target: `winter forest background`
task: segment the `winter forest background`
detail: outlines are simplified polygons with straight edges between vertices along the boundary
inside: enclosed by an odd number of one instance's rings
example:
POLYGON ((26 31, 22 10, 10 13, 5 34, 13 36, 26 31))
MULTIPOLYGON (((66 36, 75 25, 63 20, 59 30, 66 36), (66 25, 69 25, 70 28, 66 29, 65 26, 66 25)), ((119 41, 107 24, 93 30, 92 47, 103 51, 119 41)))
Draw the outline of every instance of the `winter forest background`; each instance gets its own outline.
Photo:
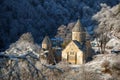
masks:
MULTIPOLYGON (((105 20, 108 20, 111 15, 107 16, 107 18, 103 18, 106 17, 101 14, 104 13, 105 13, 106 10, 110 11, 110 7, 116 6, 116 5, 120 3, 120 0, 0 0, 0 50, 4 50, 4 49, 8 48, 9 45, 17 40, 23 33, 27 32, 31 32, 34 38, 36 43, 40 44, 41 41, 46 34, 50 36, 50 37, 54 37, 56 35, 57 29, 61 24, 67 25, 68 23, 75 22, 79 16, 81 21, 83 24, 92 35, 91 30, 92 32, 96 25, 96 24, 94 20, 93 21, 93 17, 98 20, 99 24, 102 21, 101 18, 105 20), (101 10, 100 14, 102 15, 97 14, 100 10, 101 10), (105 9, 100 9, 103 7, 105 9)), ((115 22, 119 22, 120 19, 117 19, 119 20, 115 22)), ((102 24, 102 23, 98 25, 98 26, 102 24)), ((119 28, 119 27, 120 26, 116 27, 119 28)), ((115 19, 110 19, 113 20, 115 19)))

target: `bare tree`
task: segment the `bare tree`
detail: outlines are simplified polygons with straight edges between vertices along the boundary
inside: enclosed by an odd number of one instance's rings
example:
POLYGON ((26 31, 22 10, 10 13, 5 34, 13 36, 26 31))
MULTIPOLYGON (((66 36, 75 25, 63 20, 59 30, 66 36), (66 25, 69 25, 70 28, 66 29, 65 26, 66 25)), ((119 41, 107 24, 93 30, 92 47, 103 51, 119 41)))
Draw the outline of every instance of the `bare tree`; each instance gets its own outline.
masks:
POLYGON ((109 39, 107 35, 108 35, 107 28, 106 30, 106 25, 104 23, 104 27, 101 29, 97 28, 99 29, 96 29, 95 33, 96 31, 96 37, 100 38, 100 51, 103 55, 105 53, 106 43, 107 43, 109 39))

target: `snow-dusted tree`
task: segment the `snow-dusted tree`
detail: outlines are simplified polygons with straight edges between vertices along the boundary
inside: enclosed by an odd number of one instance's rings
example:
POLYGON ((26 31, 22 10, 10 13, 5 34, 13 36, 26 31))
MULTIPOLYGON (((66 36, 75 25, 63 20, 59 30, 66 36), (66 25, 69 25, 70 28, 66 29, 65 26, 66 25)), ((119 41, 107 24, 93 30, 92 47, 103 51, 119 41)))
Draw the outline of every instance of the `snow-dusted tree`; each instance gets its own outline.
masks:
POLYGON ((110 8, 110 6, 105 5, 107 4, 101 4, 102 8, 101 11, 94 15, 93 18, 95 20, 98 22, 98 26, 96 30, 97 33, 99 34, 108 33, 110 34, 108 34, 109 36, 110 37, 114 37, 112 36, 116 33, 119 33, 120 31, 120 26, 119 28, 120 24, 119 21, 120 23, 120 4, 117 5, 112 8, 110 8))
POLYGON ((34 43, 34 40, 31 34, 32 33, 27 32, 29 33, 24 33, 20 38, 19 40, 22 41, 27 41, 31 43, 34 43))
POLYGON ((120 16, 119 18, 120 14, 120 10, 119 12, 120 4, 117 5, 112 8, 110 8, 110 6, 105 5, 107 4, 101 4, 102 8, 100 12, 98 12, 95 16, 94 14, 93 19, 97 21, 98 23, 98 25, 95 30, 96 34, 96 35, 100 37, 101 47, 101 52, 104 53, 106 45, 106 42, 110 39, 108 38, 119 37, 118 35, 120 34, 120 26, 119 28, 120 24, 119 21, 120 23, 120 16))

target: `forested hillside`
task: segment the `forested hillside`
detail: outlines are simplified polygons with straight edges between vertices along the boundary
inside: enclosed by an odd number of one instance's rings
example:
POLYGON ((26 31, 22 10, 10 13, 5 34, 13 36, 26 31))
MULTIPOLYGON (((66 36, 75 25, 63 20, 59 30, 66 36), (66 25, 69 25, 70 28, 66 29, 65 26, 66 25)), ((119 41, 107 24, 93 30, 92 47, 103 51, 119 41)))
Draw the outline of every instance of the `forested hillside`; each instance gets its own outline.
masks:
POLYGON ((31 32, 34 38, 35 38, 35 42, 40 43, 43 37, 47 34, 51 37, 53 37, 56 33, 58 26, 60 26, 62 24, 67 24, 70 22, 74 22, 77 20, 78 16, 80 17, 81 21, 85 27, 93 29, 94 25, 94 21, 91 20, 91 17, 101 9, 100 3, 105 3, 110 6, 113 6, 119 3, 120 1, 120 0, 81 0, 0 0, 0 49, 3 49, 8 48, 8 47, 11 43, 16 41, 23 33, 27 32, 31 32))

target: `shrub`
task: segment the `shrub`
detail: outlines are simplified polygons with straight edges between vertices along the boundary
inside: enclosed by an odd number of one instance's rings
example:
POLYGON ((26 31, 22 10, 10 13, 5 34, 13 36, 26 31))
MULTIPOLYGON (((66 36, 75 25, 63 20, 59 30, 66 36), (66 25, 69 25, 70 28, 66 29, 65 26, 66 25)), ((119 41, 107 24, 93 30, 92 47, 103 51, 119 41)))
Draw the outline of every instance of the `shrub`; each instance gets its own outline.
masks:
POLYGON ((101 65, 102 68, 105 68, 101 71, 104 73, 107 73, 111 75, 112 73, 110 69, 110 62, 106 60, 107 61, 104 61, 101 65))

